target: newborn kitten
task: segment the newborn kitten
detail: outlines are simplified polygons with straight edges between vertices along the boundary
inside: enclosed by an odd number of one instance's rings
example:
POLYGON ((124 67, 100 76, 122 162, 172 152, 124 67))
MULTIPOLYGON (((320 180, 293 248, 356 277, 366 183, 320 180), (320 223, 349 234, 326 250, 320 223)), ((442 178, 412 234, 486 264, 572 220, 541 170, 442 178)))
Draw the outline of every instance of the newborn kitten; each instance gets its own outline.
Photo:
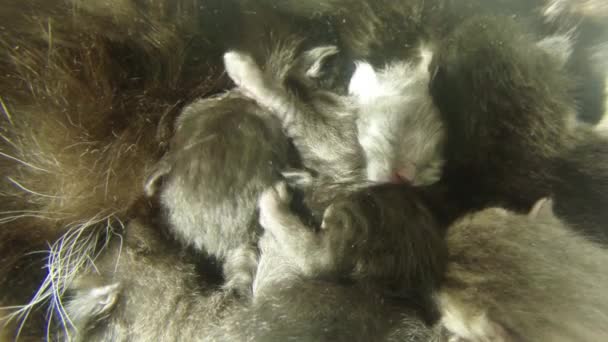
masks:
POLYGON ((335 182, 340 182, 360 180, 364 161, 356 133, 355 112, 350 99, 333 92, 324 90, 314 85, 314 80, 322 77, 326 60, 339 52, 334 46, 323 46, 298 54, 298 42, 294 42, 278 46, 265 63, 262 70, 250 55, 232 51, 223 55, 227 73, 241 90, 279 119, 286 134, 293 142, 301 157, 304 167, 315 171, 322 178, 335 182))
MULTIPOLYGON (((429 67, 433 54, 431 47, 420 47, 420 55, 410 60, 393 62, 376 72, 371 65, 365 62, 359 62, 349 84, 349 97, 312 89, 311 81, 321 73, 326 59, 339 52, 335 47, 327 46, 311 50, 304 55, 312 66, 305 71, 289 65, 302 65, 297 58, 292 62, 284 56, 293 56, 285 51, 278 50, 275 58, 266 63, 263 72, 249 55, 231 51, 224 56, 227 72, 246 93, 281 120, 288 136, 292 137, 303 156, 305 166, 315 170, 335 181, 351 181, 361 179, 374 182, 407 182, 416 185, 429 185, 439 180, 443 163, 445 131, 443 122, 428 90, 430 78, 429 67), (290 73, 295 74, 302 85, 294 92, 287 86, 290 73), (361 159, 365 161, 363 175, 357 177, 359 166, 352 163, 361 159), (329 97, 334 101, 330 104, 324 101, 329 97), (348 173, 349 166, 354 168, 348 173), (356 132, 349 132, 356 127, 356 132)), ((566 35, 554 35, 541 40, 537 44, 564 67, 571 53, 571 39, 566 35)))
POLYGON ((279 172, 286 167, 288 143, 276 121, 254 103, 237 92, 233 91, 219 97, 200 100, 188 106, 179 117, 169 151, 158 164, 146 184, 147 195, 153 195, 161 178, 165 180, 159 190, 161 203, 166 212, 172 232, 185 244, 223 261, 227 287, 247 296, 250 292, 257 261, 256 247, 259 230, 256 217, 256 209, 258 198, 262 191, 279 179, 279 172))
MULTIPOLYGON (((180 341, 257 341, 264 342, 287 341, 399 341, 428 342, 438 334, 427 326, 413 305, 382 295, 371 289, 353 284, 341 284, 331 281, 302 279, 293 269, 283 267, 287 263, 284 255, 275 254, 269 259, 269 253, 260 257, 278 275, 283 275, 283 282, 268 283, 263 293, 258 293, 253 303, 246 303, 215 287, 207 269, 195 263, 192 257, 185 253, 159 233, 158 229, 141 218, 130 222, 122 233, 122 238, 111 239, 107 248, 95 258, 95 269, 80 273, 63 300, 72 323, 66 331, 57 331, 53 326, 50 333, 59 340, 67 340, 80 341, 157 341, 161 342, 180 341)), ((275 244, 273 251, 280 252, 275 244)))
POLYGON ((447 232, 448 260, 445 280, 437 296, 443 323, 457 338, 468 341, 605 341, 608 337, 608 251, 574 232, 553 215, 550 200, 540 200, 528 216, 518 214, 499 208, 490 208, 465 216, 454 224, 447 232))
MULTIPOLYGON (((290 195, 285 183, 281 182, 265 192, 260 199, 260 223, 265 229, 264 237, 260 243, 263 256, 268 240, 276 242, 276 246, 291 264, 295 265, 301 275, 308 278, 350 279, 359 282, 367 282, 383 287, 385 291, 398 295, 406 295, 417 290, 424 292, 436 286, 443 269, 444 245, 437 223, 421 197, 410 186, 385 184, 362 189, 336 198, 324 213, 321 225, 318 229, 305 225, 289 208, 290 195)), ((267 283, 283 276, 267 269, 261 262, 254 285, 254 292, 259 291, 260 283, 267 283)))
POLYGON ((430 76, 428 68, 433 53, 430 49, 421 47, 419 61, 400 61, 391 63, 376 73, 371 65, 365 62, 359 62, 350 82, 349 91, 357 106, 358 116, 357 120, 358 138, 365 154, 367 179, 376 182, 397 181, 406 181, 416 185, 432 184, 439 179, 443 160, 443 145, 444 135, 443 126, 428 90, 430 76))
POLYGON ((137 218, 128 223, 124 230, 108 238, 104 250, 91 257, 95 264, 87 270, 66 270, 79 272, 64 297, 60 299, 65 306, 65 314, 69 316, 65 329, 51 325, 49 333, 54 341, 203 341, 221 321, 222 317, 238 307, 240 302, 234 296, 218 289, 208 269, 197 264, 192 256, 180 250, 178 245, 170 241, 153 225, 145 218, 137 218))

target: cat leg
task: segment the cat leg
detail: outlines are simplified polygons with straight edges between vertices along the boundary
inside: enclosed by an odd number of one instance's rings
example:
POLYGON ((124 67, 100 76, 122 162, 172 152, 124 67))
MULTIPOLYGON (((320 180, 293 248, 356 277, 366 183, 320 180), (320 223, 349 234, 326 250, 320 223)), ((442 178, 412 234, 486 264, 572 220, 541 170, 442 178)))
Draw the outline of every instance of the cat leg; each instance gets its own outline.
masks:
POLYGON ((265 230, 273 236, 285 256, 291 259, 292 263, 296 265, 306 275, 314 275, 323 272, 324 267, 323 248, 321 244, 320 236, 310 227, 306 226, 289 208, 290 195, 285 182, 281 182, 263 193, 260 198, 260 223, 265 230))
POLYGON ((296 99, 281 87, 279 82, 268 78, 250 55, 235 51, 229 51, 224 56, 224 62, 227 74, 244 93, 263 107, 267 109, 281 121, 284 127, 290 126, 293 122, 299 111, 296 99))
POLYGON ((224 263, 223 271, 226 280, 223 287, 225 290, 232 291, 241 296, 247 298, 252 297, 252 287, 258 263, 258 255, 256 249, 250 245, 243 245, 233 250, 228 254, 224 263))

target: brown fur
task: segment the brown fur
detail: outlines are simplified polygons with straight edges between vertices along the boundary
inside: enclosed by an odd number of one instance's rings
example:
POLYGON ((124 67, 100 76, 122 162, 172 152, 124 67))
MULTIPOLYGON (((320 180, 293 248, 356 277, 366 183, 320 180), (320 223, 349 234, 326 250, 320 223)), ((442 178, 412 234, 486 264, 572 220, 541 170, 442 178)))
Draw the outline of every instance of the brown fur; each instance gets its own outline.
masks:
MULTIPOLYGON (((11 1, 4 4, 0 14, 3 25, 0 31, 1 110, 0 133, 0 187, 2 224, 0 231, 0 306, 27 304, 46 272, 43 268, 44 254, 31 252, 43 251, 71 226, 86 223, 101 221, 100 226, 128 218, 128 209, 139 195, 146 170, 159 156, 168 135, 161 122, 170 122, 185 101, 216 91, 223 83, 214 57, 221 53, 205 40, 199 12, 187 1, 156 2, 156 6, 143 6, 131 1, 115 1, 100 3, 99 8, 81 3, 67 3, 63 1, 11 1)), ((23 331, 22 337, 42 332, 42 325, 23 331)))

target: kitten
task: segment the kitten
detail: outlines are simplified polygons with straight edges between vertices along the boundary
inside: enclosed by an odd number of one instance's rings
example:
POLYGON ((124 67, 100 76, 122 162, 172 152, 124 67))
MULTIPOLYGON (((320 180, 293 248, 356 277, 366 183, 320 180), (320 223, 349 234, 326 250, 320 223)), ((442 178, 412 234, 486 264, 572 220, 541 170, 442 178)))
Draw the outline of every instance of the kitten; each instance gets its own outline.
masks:
POLYGON ((375 182, 406 181, 416 185, 432 184, 439 179, 442 163, 444 131, 440 118, 428 91, 430 75, 428 67, 432 57, 432 50, 421 46, 419 61, 408 61, 393 62, 376 72, 369 63, 359 61, 350 82, 349 91, 357 106, 357 122, 358 138, 365 154, 367 179, 375 182))
MULTIPOLYGON (((331 93, 333 101, 332 106, 324 102, 329 95, 327 91, 317 91, 311 82, 322 70, 326 58, 339 52, 335 47, 327 46, 310 50, 305 56, 312 60, 307 63, 313 65, 310 70, 297 72, 298 68, 291 66, 301 64, 288 50, 279 48, 275 53, 276 57, 267 62, 262 70, 249 55, 231 51, 224 56, 227 72, 244 92, 279 118, 283 124, 287 135, 294 138, 296 147, 302 154, 305 166, 334 181, 408 182, 417 185, 429 185, 439 180, 443 163, 445 133, 444 124, 428 90, 430 78, 429 65, 433 57, 433 48, 421 46, 419 56, 411 61, 398 61, 388 65, 376 72, 369 63, 359 61, 349 83, 349 97, 331 93), (302 85, 295 91, 288 86, 291 69, 302 85), (352 162, 361 160, 365 162, 364 171, 360 171, 352 162), (354 129, 352 122, 356 123, 356 133, 348 131, 354 129), (364 173, 356 178, 351 176, 364 173)), ((565 66, 571 54, 572 45, 569 35, 556 35, 544 38, 536 43, 539 48, 547 52, 561 69, 565 66)))
POLYGON ((287 166, 288 145, 277 122, 251 101, 234 91, 218 97, 199 100, 186 107, 179 117, 169 151, 156 166, 146 184, 146 193, 152 197, 162 178, 163 182, 158 191, 161 204, 165 211, 172 231, 183 243, 220 260, 224 265, 225 287, 233 289, 246 296, 251 292, 251 285, 257 262, 256 246, 259 232, 256 216, 256 209, 258 197, 264 189, 279 179, 279 172, 287 166))
POLYGON ((441 45, 441 41, 452 33, 462 22, 479 15, 517 17, 518 24, 530 33, 538 36, 557 35, 569 33, 576 37, 572 60, 566 66, 567 71, 578 81, 569 91, 569 95, 574 97, 578 105, 578 118, 594 125, 604 116, 606 95, 604 91, 607 73, 605 62, 606 42, 608 38, 608 26, 605 19, 606 7, 601 0, 527 0, 493 1, 479 0, 471 1, 417 0, 392 1, 388 0, 371 1, 359 0, 346 0, 300 1, 286 0, 273 4, 283 12, 297 17, 311 19, 322 18, 332 24, 339 39, 341 50, 353 60, 365 60, 378 69, 399 59, 409 61, 416 58, 421 40, 431 41, 435 45, 441 45), (600 59, 597 54, 598 48, 604 51, 600 59))
MULTIPOLYGON (((437 189, 444 193, 444 200, 460 206, 448 215, 453 219, 468 211, 473 211, 490 206, 499 206, 520 211, 529 210, 538 199, 548 196, 554 197, 557 216, 569 223, 570 228, 582 230, 590 239, 606 241, 606 229, 608 222, 602 204, 608 203, 603 187, 608 176, 602 160, 608 155, 605 150, 606 140, 582 125, 576 123, 574 102, 568 90, 573 81, 563 70, 564 60, 536 47, 527 34, 518 30, 518 24, 509 18, 478 17, 463 23, 445 42, 435 55, 432 65, 434 76, 430 84, 431 93, 446 126, 445 163, 437 189)), ((552 46, 545 41, 543 46, 552 46)))
POLYGON ((228 74, 243 91, 281 120, 287 135, 294 140, 294 144, 301 154, 305 166, 333 182, 394 182, 405 181, 417 184, 430 184, 438 179, 441 162, 442 127, 427 90, 429 75, 427 67, 431 57, 425 49, 419 65, 403 62, 386 67, 378 76, 367 63, 359 63, 349 85, 350 96, 342 96, 306 87, 306 78, 316 78, 323 67, 324 59, 339 52, 335 47, 327 46, 311 50, 307 55, 315 58, 309 70, 299 73, 302 86, 295 92, 287 86, 289 71, 285 71, 285 64, 299 65, 298 60, 285 60, 284 55, 289 55, 289 50, 275 52, 284 59, 278 63, 273 59, 267 62, 263 71, 248 54, 229 52, 224 57, 228 74))
POLYGON ((66 327, 51 326, 49 333, 58 340, 85 341, 173 341, 179 340, 202 341, 221 323, 221 318, 240 306, 240 301, 230 292, 218 290, 208 267, 197 264, 198 257, 181 252, 178 245, 169 241, 149 219, 141 217, 131 221, 120 234, 108 240, 107 245, 102 251, 96 253, 94 267, 80 270, 63 298, 64 309, 70 320, 62 322, 66 327))
MULTIPOLYGON (((280 253, 306 278, 340 279, 345 278, 360 282, 367 282, 383 287, 386 292, 405 296, 411 291, 420 290, 424 292, 436 286, 443 269, 444 247, 440 229, 422 197, 418 196, 416 189, 406 185, 376 185, 335 198, 324 212, 322 221, 319 228, 308 226, 289 208, 290 194, 285 183, 281 182, 265 192, 260 199, 260 223, 266 231, 260 243, 262 255, 271 247, 280 249, 280 253)), ((264 292, 262 288, 275 280, 282 281, 283 275, 265 267, 264 263, 260 263, 254 286, 254 293, 264 292)))
POLYGON ((66 312, 71 319, 71 323, 66 322, 66 330, 53 326, 50 332, 52 337, 77 341, 174 341, 178 340, 197 341, 255 341, 270 342, 287 340, 312 341, 429 341, 438 335, 436 331, 426 326, 420 315, 412 305, 380 294, 372 289, 354 284, 341 284, 330 281, 304 279, 294 270, 284 266, 290 265, 275 244, 273 248, 275 255, 263 254, 261 258, 277 275, 284 275, 284 281, 268 283, 268 287, 256 296, 254 303, 245 303, 228 292, 217 289, 210 268, 196 263, 198 256, 180 251, 179 246, 171 242, 144 216, 132 220, 121 233, 121 238, 111 239, 103 251, 96 251, 95 268, 91 267, 86 271, 81 270, 63 300, 66 312))
POLYGON ((317 173, 320 178, 335 182, 346 182, 360 180, 363 166, 362 152, 356 136, 355 115, 350 99, 337 93, 314 86, 314 80, 323 75, 325 60, 339 52, 334 46, 321 46, 297 55, 297 42, 278 46, 265 63, 265 67, 261 69, 249 54, 233 51, 224 54, 224 60, 227 73, 241 90, 264 108, 277 117, 281 123, 286 135, 292 140, 301 157, 303 166, 317 173))
POLYGON ((608 251, 574 232, 560 221, 552 212, 551 201, 541 199, 528 215, 518 214, 499 208, 490 208, 465 216, 447 230, 448 263, 444 282, 437 295, 442 317, 442 323, 458 338, 468 341, 599 341, 608 339, 608 251))

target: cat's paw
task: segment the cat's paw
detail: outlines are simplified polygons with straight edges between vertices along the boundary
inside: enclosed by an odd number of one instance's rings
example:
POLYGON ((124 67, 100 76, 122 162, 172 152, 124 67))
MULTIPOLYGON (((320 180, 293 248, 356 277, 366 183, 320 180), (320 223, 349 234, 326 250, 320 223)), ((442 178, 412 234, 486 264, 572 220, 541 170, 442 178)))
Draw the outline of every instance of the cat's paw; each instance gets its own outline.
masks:
POLYGON ((259 223, 264 229, 273 230, 283 225, 284 217, 289 214, 289 203, 291 200, 291 195, 285 182, 278 182, 278 183, 264 191, 260 197, 259 202, 259 223))
POLYGON ((228 75, 238 87, 242 88, 247 93, 251 93, 253 89, 263 87, 264 84, 262 71, 253 58, 253 57, 247 54, 235 51, 231 51, 226 53, 225 53, 223 58, 226 71, 228 75))

